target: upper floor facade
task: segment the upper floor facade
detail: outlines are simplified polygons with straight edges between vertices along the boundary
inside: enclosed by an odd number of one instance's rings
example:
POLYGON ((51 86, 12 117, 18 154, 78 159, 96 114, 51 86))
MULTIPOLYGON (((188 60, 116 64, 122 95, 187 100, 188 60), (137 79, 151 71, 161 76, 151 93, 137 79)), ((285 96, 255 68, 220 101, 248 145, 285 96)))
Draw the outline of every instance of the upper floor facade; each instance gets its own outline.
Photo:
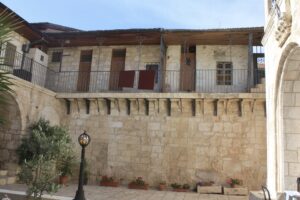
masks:
POLYGON ((247 28, 199 30, 136 29, 97 31, 84 31, 47 23, 25 24, 28 30, 17 31, 13 33, 10 41, 2 45, 4 47, 1 53, 1 68, 11 71, 14 75, 57 92, 69 93, 80 92, 89 92, 93 93, 102 92, 185 92, 212 93, 242 93, 251 91, 258 92, 264 92, 263 87, 254 89, 255 85, 264 83, 264 51, 261 45, 263 27, 247 28), (32 39, 25 35, 26 32, 36 32, 40 35, 32 39))

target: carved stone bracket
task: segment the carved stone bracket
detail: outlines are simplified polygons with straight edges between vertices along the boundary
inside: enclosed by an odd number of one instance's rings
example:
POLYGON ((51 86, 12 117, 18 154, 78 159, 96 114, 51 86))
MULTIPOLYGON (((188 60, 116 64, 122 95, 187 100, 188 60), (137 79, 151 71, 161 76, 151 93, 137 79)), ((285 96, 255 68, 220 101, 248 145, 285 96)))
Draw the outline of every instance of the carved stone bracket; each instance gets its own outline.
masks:
POLYGON ((277 27, 277 29, 275 33, 275 37, 278 42, 280 47, 282 47, 290 35, 291 33, 292 22, 292 18, 290 14, 286 12, 282 12, 278 20, 277 27))

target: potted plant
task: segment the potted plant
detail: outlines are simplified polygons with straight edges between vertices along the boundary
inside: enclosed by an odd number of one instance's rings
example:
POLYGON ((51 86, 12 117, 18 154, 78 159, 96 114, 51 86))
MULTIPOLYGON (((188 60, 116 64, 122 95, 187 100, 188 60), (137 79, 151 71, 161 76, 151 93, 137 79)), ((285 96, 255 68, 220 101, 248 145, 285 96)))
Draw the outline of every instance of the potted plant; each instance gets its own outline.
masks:
POLYGON ((138 177, 138 178, 132 181, 128 184, 128 188, 131 189, 139 189, 148 190, 148 184, 141 178, 143 177, 138 177))
POLYGON ((178 192, 186 192, 190 189, 190 185, 188 184, 181 185, 181 184, 176 183, 172 183, 171 186, 173 189, 173 191, 178 192))
POLYGON ((173 191, 178 192, 186 192, 190 189, 190 185, 188 184, 186 184, 182 185, 177 183, 173 183, 174 184, 171 184, 172 189, 173 187, 173 191))
POLYGON ((242 185, 242 180, 233 178, 228 178, 226 182, 228 183, 226 184, 229 184, 231 188, 233 188, 237 186, 238 185, 242 185))
POLYGON ((113 177, 103 176, 102 176, 100 181, 99 184, 100 186, 111 187, 117 187, 119 186, 119 182, 114 180, 114 179, 113 177))
POLYGON ((59 184, 64 185, 66 185, 68 181, 68 177, 71 176, 72 176, 72 172, 74 161, 74 156, 70 155, 66 155, 68 156, 63 156, 58 163, 59 163, 57 168, 60 174, 59 179, 59 184))
POLYGON ((165 181, 161 181, 159 184, 158 190, 159 189, 161 191, 165 190, 167 186, 165 181))

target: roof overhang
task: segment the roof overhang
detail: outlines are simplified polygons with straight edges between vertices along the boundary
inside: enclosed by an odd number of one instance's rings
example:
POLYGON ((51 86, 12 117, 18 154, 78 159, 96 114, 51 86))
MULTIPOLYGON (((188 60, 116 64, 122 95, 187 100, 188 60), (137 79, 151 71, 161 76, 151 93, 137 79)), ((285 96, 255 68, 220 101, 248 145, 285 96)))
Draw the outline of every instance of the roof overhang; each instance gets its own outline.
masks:
POLYGON ((261 45, 261 40, 263 36, 263 27, 256 27, 254 28, 244 28, 228 29, 194 30, 150 29, 138 29, 116 30, 94 31, 86 31, 62 33, 46 33, 49 43, 49 47, 58 47, 65 46, 63 47, 84 46, 95 46, 102 45, 100 46, 119 45, 137 45, 141 43, 144 45, 159 45, 162 37, 166 45, 180 45, 186 43, 196 45, 247 45, 249 42, 249 35, 253 33, 253 45, 261 45))

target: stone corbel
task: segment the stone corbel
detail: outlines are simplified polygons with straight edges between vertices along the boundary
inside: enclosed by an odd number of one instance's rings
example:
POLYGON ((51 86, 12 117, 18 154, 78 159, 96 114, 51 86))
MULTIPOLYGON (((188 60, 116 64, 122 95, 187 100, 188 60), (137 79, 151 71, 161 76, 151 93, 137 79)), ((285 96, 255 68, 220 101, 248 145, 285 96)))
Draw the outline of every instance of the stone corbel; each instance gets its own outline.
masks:
POLYGON ((168 103, 167 99, 159 99, 158 102, 158 111, 159 115, 167 115, 168 113, 168 103))
POLYGON ((204 114, 204 100, 202 99, 195 99, 195 116, 205 115, 204 114))
POLYGON ((280 16, 278 20, 277 26, 277 30, 275 32, 275 37, 278 42, 280 47, 282 47, 290 35, 291 33, 292 21, 292 17, 290 13, 285 12, 281 12, 280 16))
POLYGON ((217 100, 218 99, 204 99, 203 102, 203 112, 204 116, 206 114, 213 114, 213 115, 217 114, 217 109, 215 103, 217 100), (212 108, 212 110, 211 108, 212 113, 208 112, 207 111, 209 107, 212 108))
POLYGON ((110 115, 119 115, 120 111, 118 100, 114 98, 109 98, 110 106, 110 115))
POLYGON ((147 114, 146 102, 145 99, 138 99, 138 112, 140 115, 144 115, 147 114))
POLYGON ((256 104, 256 100, 255 99, 251 101, 250 104, 251 112, 254 113, 255 106, 256 104))
POLYGON ((99 99, 97 99, 97 108, 99 113, 103 115, 107 115, 105 114, 109 115, 110 113, 110 109, 109 111, 110 105, 107 104, 109 104, 109 100, 102 98, 99 99))
POLYGON ((232 99, 228 100, 229 102, 228 103, 229 105, 227 106, 231 106, 233 102, 236 103, 237 103, 238 107, 238 115, 241 116, 241 110, 240 103, 240 99, 232 99))
POLYGON ((139 112, 139 105, 138 100, 134 98, 130 98, 129 101, 130 105, 130 109, 129 114, 132 115, 137 115, 139 112))
POLYGON ((181 106, 180 99, 172 99, 174 98, 170 99, 170 105, 171 103, 170 108, 170 115, 173 116, 177 116, 181 114, 182 110, 181 106))
POLYGON ((95 114, 100 112, 98 110, 97 99, 93 98, 87 98, 89 99, 85 99, 88 100, 90 102, 90 106, 89 104, 90 110, 90 114, 95 114))
POLYGON ((147 99, 148 103, 148 107, 147 112, 148 110, 147 114, 150 115, 156 115, 157 109, 156 111, 157 105, 156 107, 157 101, 157 99, 147 99))

